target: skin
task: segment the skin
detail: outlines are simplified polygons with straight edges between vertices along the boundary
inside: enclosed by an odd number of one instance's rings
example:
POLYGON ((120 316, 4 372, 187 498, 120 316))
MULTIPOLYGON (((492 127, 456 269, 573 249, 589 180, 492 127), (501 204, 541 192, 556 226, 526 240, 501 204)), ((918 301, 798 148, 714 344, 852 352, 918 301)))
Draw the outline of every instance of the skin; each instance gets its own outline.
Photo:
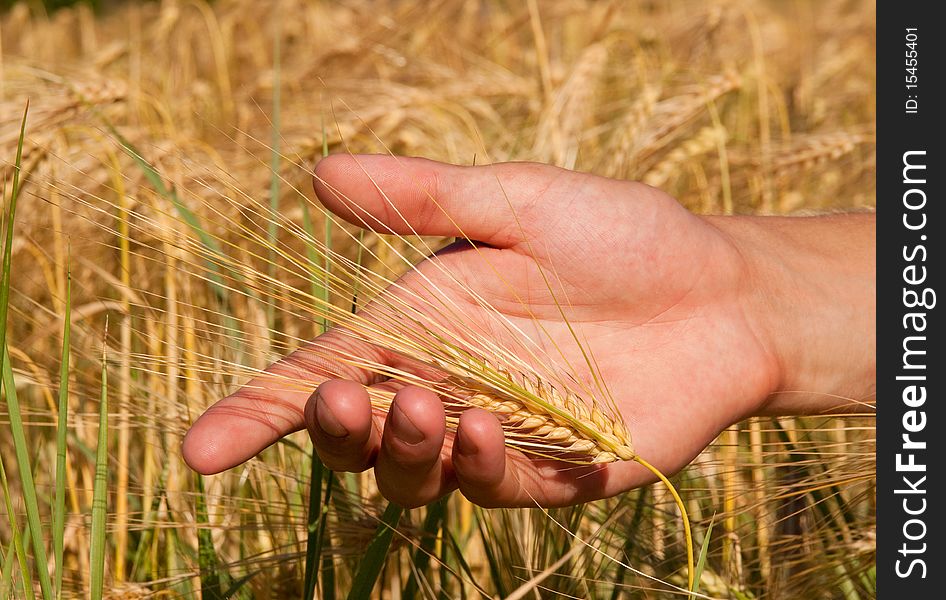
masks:
MULTIPOLYGON (((540 340, 533 315, 554 343, 566 348, 572 337, 541 274, 552 273, 570 305, 568 319, 590 349, 631 432, 637 453, 667 474, 681 470, 725 428, 751 415, 781 415, 863 410, 874 394, 874 215, 859 214, 812 217, 698 217, 669 196, 651 187, 526 162, 464 168, 421 159, 378 156, 331 156, 318 163, 314 188, 321 202, 341 218, 382 231, 470 237, 483 245, 456 245, 437 256, 445 267, 528 333, 540 340)), ((562 506, 610 496, 653 481, 653 475, 632 461, 577 468, 530 458, 505 446, 499 420, 483 409, 464 411, 455 436, 446 434, 443 404, 434 393, 415 387, 400 387, 352 367, 324 360, 334 349, 410 370, 404 360, 333 330, 268 368, 307 383, 307 390, 285 390, 261 378, 214 404, 193 424, 182 446, 186 462, 202 474, 216 473, 242 463, 288 433, 306 427, 320 457, 330 469, 357 472, 373 467, 380 491, 390 500, 406 507, 421 506, 455 489, 481 506, 562 506), (372 413, 365 385, 398 390, 389 415, 372 413)), ((456 301, 470 322, 486 322, 485 312, 428 260, 417 269, 456 301)), ((409 272, 398 285, 422 291, 423 277, 409 272)), ((576 349, 566 350, 571 365, 582 365, 576 349)), ((506 331, 497 330, 498 343, 511 342, 506 331)))

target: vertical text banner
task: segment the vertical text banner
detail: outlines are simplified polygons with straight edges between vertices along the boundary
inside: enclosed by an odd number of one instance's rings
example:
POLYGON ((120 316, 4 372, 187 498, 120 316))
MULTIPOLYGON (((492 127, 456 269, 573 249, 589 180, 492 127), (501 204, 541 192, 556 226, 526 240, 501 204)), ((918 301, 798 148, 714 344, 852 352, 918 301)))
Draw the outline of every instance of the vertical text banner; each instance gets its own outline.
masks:
POLYGON ((946 359, 940 349, 944 341, 943 311, 937 306, 946 268, 941 237, 946 235, 943 191, 943 139, 946 134, 939 115, 946 107, 941 80, 946 51, 944 23, 934 15, 942 6, 936 2, 880 0, 877 6, 877 120, 878 312, 877 431, 878 435, 877 582, 879 598, 943 598, 943 567, 939 560, 946 545, 942 494, 936 493, 946 485, 946 359))

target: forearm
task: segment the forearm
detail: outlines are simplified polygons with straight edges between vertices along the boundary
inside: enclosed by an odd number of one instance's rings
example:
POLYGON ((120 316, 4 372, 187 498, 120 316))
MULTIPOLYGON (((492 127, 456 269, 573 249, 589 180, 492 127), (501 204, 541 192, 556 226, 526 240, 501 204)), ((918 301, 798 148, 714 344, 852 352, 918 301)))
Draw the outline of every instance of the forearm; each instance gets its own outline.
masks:
POLYGON ((776 389, 759 405, 758 414, 803 414, 856 410, 875 397, 876 337, 875 214, 862 213, 806 217, 709 217, 711 222, 730 237, 747 266, 746 317, 754 321, 764 343, 769 347, 777 366, 776 389))

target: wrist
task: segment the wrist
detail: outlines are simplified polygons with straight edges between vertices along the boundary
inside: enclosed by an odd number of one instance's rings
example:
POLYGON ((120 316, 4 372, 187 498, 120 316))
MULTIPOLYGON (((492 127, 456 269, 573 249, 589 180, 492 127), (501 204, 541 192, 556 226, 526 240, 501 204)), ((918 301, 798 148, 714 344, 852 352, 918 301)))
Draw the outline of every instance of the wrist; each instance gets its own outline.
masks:
POLYGON ((876 305, 875 262, 875 218, 873 214, 844 214, 814 217, 707 217, 708 221, 728 237, 741 258, 745 272, 744 305, 747 319, 773 360, 773 390, 751 411, 757 414, 805 414, 857 409, 873 397, 875 389, 875 317, 876 305))

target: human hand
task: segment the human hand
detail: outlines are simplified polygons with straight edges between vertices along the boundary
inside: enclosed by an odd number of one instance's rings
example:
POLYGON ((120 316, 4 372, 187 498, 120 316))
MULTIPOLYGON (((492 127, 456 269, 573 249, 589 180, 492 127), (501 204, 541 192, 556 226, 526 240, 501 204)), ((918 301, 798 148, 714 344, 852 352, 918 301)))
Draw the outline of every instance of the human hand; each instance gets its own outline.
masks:
MULTIPOLYGON (((819 411, 838 406, 837 396, 868 396, 873 365, 864 344, 840 346, 825 330, 859 328, 872 340, 870 312, 830 308, 856 294, 870 301, 870 277, 863 281, 873 254, 862 249, 873 218, 854 217, 855 225, 823 219, 703 218, 691 214, 670 197, 654 188, 535 164, 514 163, 480 167, 458 167, 424 160, 374 156, 333 156, 318 164, 316 192, 327 209, 354 223, 378 223, 395 233, 469 237, 485 245, 458 244, 436 258, 455 280, 427 260, 398 282, 407 291, 431 280, 474 322, 490 318, 468 295, 472 290, 528 335, 562 348, 570 365, 583 365, 571 331, 578 329, 632 434, 636 452, 663 472, 675 472, 687 464, 726 427, 752 414, 819 411), (837 266, 832 244, 858 251, 837 266), (843 297, 823 306, 827 293, 844 287, 843 297), (837 323, 811 317, 813 308, 837 323), (560 307, 562 297, 568 298, 567 322, 560 307), (554 272, 555 294, 544 278, 554 272), (783 394, 779 391, 820 392, 815 394, 783 394)), ((446 436, 443 404, 434 393, 420 388, 398 386, 350 365, 325 363, 325 350, 368 355, 381 364, 409 368, 400 357, 332 330, 270 367, 267 371, 307 382, 306 389, 285 389, 261 378, 214 405, 193 426, 184 442, 184 459, 200 473, 215 473, 243 462, 288 433, 306 426, 323 461, 331 469, 359 471, 374 467, 380 491, 392 501, 407 507, 425 504, 454 489, 483 506, 567 505, 609 496, 652 481, 652 474, 632 461, 574 469, 505 448, 499 420, 479 408, 464 411, 455 436, 446 436), (399 390, 388 416, 372 413, 365 385, 399 390)), ((508 331, 497 329, 497 344, 504 345, 508 331)))

